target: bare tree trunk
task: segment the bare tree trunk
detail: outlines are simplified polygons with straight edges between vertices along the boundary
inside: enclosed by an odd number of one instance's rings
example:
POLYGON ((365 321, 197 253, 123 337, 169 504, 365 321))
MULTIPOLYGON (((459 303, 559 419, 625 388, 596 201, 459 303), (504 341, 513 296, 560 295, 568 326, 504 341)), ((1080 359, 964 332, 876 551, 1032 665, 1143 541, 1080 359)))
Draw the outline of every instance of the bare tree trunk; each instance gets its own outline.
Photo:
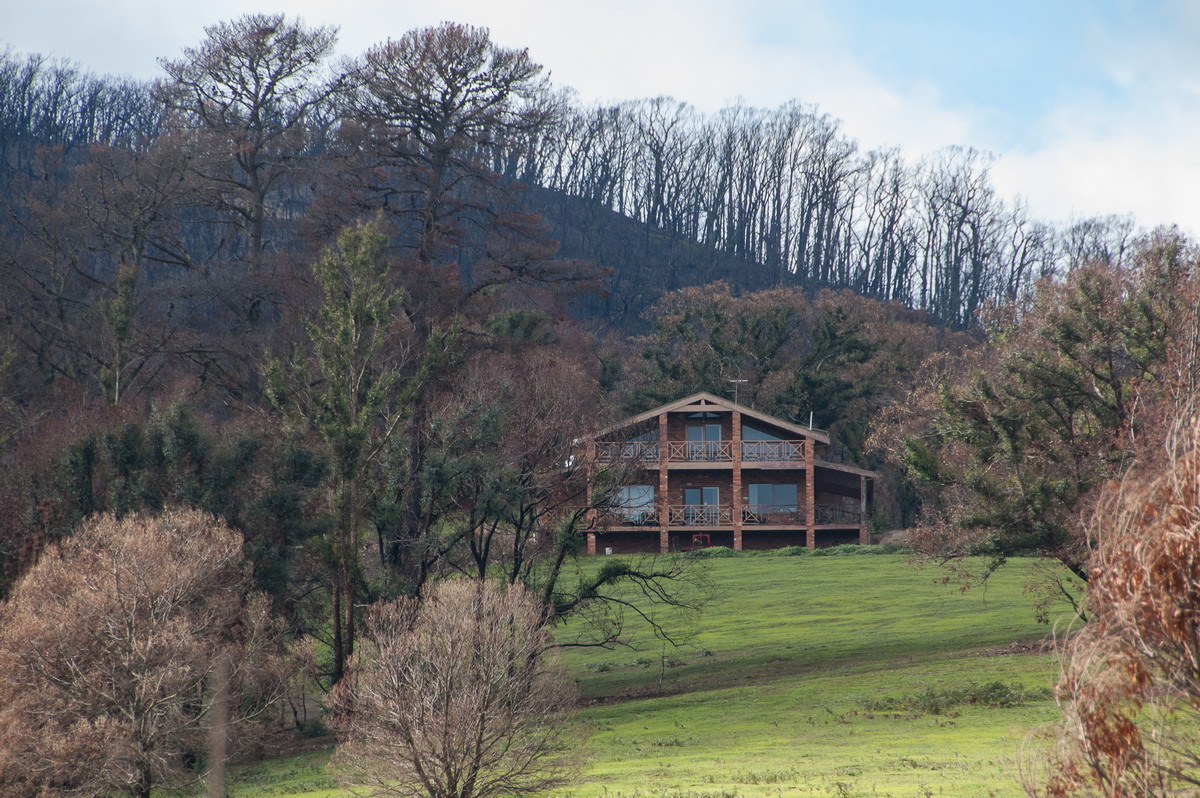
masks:
POLYGON ((213 675, 215 685, 213 702, 211 708, 212 720, 210 730, 207 787, 207 798, 225 798, 227 791, 226 780, 227 752, 229 733, 230 688, 230 675, 231 671, 230 656, 227 652, 220 655, 214 664, 213 675))

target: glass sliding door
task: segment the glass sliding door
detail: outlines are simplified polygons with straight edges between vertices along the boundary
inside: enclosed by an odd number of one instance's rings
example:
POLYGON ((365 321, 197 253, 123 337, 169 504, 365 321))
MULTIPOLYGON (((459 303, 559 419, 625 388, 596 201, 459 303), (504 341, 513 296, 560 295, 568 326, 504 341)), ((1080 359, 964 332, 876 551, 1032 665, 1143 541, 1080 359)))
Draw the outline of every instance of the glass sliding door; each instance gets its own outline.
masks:
POLYGON ((684 492, 685 510, 685 523, 692 525, 714 525, 718 523, 719 515, 719 488, 714 486, 706 486, 697 488, 685 488, 684 492))

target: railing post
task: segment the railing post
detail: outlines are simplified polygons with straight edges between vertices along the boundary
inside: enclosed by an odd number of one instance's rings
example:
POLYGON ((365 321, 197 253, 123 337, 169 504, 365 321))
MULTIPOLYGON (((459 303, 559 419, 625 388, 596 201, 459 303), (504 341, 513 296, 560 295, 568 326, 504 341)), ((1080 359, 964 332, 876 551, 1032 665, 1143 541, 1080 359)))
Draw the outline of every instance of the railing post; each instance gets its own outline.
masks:
POLYGON ((731 454, 732 468, 732 501, 731 506, 733 533, 733 548, 739 551, 743 549, 742 484, 742 420, 740 411, 735 408, 732 412, 731 424, 732 428, 732 450, 731 454))
POLYGON ((812 440, 807 438, 803 440, 805 469, 806 507, 806 525, 807 529, 806 540, 808 549, 816 549, 815 527, 816 523, 815 514, 816 501, 815 490, 815 455, 812 440))
POLYGON ((660 553, 666 553, 669 549, 669 522, 670 518, 669 499, 669 462, 668 439, 668 414, 664 412, 658 415, 659 451, 660 456, 658 461, 659 479, 659 493, 657 500, 660 509, 659 518, 659 538, 660 553))
POLYGON ((865 475, 860 475, 860 492, 859 503, 860 507, 859 518, 860 525, 859 534, 859 541, 860 545, 868 545, 870 542, 870 535, 868 527, 866 496, 866 485, 867 479, 865 475))

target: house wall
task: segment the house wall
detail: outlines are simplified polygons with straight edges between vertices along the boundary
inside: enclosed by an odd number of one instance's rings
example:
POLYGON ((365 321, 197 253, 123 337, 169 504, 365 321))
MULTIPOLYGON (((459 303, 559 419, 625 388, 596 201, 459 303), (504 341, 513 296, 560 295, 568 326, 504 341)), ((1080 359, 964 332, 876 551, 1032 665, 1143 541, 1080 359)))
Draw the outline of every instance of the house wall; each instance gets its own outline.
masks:
POLYGON ((680 531, 671 531, 669 538, 669 551, 681 551, 693 547, 692 534, 697 533, 708 534, 710 538, 710 546, 719 547, 733 548, 733 531, 720 531, 698 528, 694 530, 680 531))
POLYGON ((659 553, 659 531, 655 528, 646 531, 632 532, 596 532, 596 554, 606 554, 606 549, 611 548, 613 554, 659 553))
POLYGON ((793 546, 807 546, 807 533, 803 530, 761 530, 752 525, 748 525, 743 529, 742 546, 743 550, 767 550, 793 546))
POLYGON ((859 530, 855 529, 823 529, 815 531, 815 548, 826 548, 839 545, 865 543, 859 530))
POLYGON ((720 501, 722 505, 732 505, 732 475, 728 469, 722 470, 680 470, 672 471, 669 476, 668 505, 684 505, 684 488, 696 488, 710 486, 717 486, 720 490, 720 501))

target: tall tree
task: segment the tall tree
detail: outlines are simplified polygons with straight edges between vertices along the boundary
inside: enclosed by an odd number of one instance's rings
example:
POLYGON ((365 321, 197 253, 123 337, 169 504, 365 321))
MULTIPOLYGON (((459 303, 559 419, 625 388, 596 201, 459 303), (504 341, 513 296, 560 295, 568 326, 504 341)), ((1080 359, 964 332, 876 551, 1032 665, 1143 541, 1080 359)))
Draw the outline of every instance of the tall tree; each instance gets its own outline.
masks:
POLYGON ((525 52, 492 43, 487 30, 449 23, 412 32, 369 50, 358 72, 362 85, 351 101, 353 113, 365 128, 364 157, 378 168, 354 173, 366 179, 354 189, 359 201, 382 206, 394 223, 400 254, 396 276, 404 287, 403 308, 411 326, 412 361, 403 376, 411 413, 404 427, 405 448, 399 470, 405 480, 400 490, 400 520, 389 548, 391 562, 404 574, 411 590, 419 589, 422 538, 431 532, 425 498, 430 495, 424 459, 427 452, 432 395, 447 384, 475 341, 488 340, 487 318, 534 301, 550 304, 564 286, 574 287, 591 275, 577 263, 556 260, 557 243, 547 239, 539 218, 520 207, 518 187, 492 170, 488 156, 495 148, 544 128, 551 117, 540 67, 525 52))
POLYGON ((267 228, 269 199, 283 180, 301 164, 310 144, 310 124, 317 110, 341 85, 339 80, 321 71, 337 40, 335 27, 309 28, 282 15, 250 14, 205 28, 206 38, 198 47, 184 49, 183 58, 159 60, 169 79, 158 85, 159 96, 173 114, 171 121, 197 134, 202 154, 193 165, 214 188, 223 208, 232 211, 246 236, 245 257, 252 269, 259 266, 269 241, 267 228))
POLYGON ((389 241, 381 218, 348 229, 312 268, 324 299, 315 319, 306 325, 311 350, 302 350, 291 363, 272 362, 268 393, 275 404, 296 418, 323 443, 330 463, 330 507, 335 521, 324 548, 331 576, 333 668, 330 681, 340 681, 353 650, 363 579, 360 554, 369 525, 368 509, 379 491, 378 466, 407 412, 398 395, 399 363, 391 346, 400 294, 390 286, 386 256, 389 241))
POLYGON ((1095 262, 1072 271, 1063 282, 1043 281, 1027 305, 1002 309, 995 318, 990 344, 965 376, 951 372, 943 382, 931 425, 907 438, 907 460, 929 487, 926 522, 929 546, 943 554, 990 554, 996 566, 1011 554, 1034 552, 1053 555, 1084 580, 1088 578, 1089 553, 1080 524, 1096 492, 1105 482, 1123 475, 1140 443, 1187 401, 1197 378, 1196 365, 1179 354, 1197 349, 1196 286, 1192 273, 1196 255, 1188 243, 1171 234, 1143 239, 1135 256, 1123 266, 1095 262))

